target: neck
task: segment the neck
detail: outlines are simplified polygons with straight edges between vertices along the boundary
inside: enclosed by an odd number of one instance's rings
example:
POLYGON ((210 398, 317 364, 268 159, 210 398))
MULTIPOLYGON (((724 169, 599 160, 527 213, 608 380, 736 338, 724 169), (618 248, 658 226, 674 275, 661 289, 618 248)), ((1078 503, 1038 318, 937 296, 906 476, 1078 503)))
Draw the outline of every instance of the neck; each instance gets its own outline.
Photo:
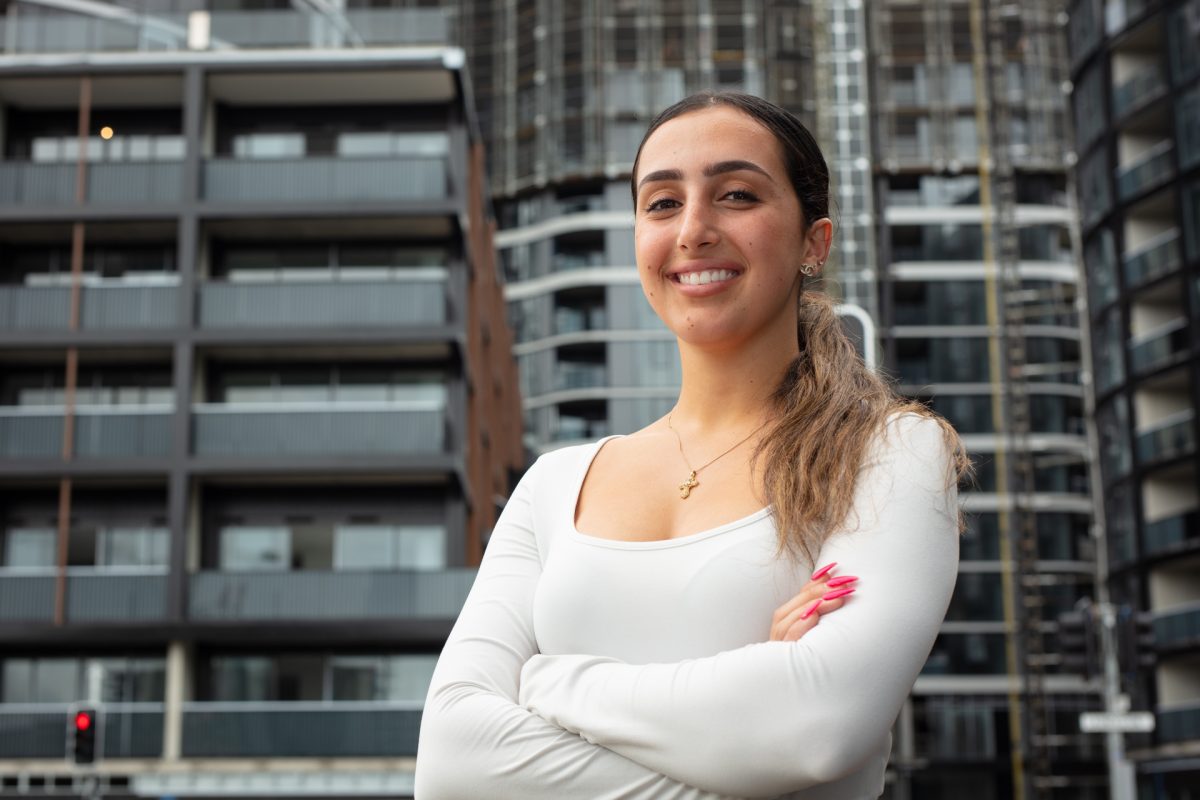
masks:
POLYGON ((679 342, 682 372, 682 385, 678 401, 673 413, 672 426, 700 437, 715 431, 743 431, 747 433, 766 422, 771 416, 772 398, 787 368, 799 353, 794 337, 781 339, 792 343, 789 347, 780 347, 781 337, 760 337, 756 343, 727 350, 721 350, 679 342))

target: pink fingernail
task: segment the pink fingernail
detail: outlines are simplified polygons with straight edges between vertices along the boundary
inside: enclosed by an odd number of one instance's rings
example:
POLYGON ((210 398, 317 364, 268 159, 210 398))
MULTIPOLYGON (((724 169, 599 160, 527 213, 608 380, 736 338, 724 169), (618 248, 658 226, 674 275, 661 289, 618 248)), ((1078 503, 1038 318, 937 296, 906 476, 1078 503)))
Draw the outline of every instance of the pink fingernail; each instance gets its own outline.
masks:
POLYGON ((858 576, 842 576, 831 579, 827 583, 827 587, 835 587, 854 582, 858 580, 858 576))
POLYGON ((832 570, 836 566, 837 562, 831 562, 831 563, 819 569, 811 575, 811 580, 818 580, 832 570))
POLYGON ((817 609, 823 601, 823 599, 816 601, 809 606, 803 613, 800 618, 803 620, 809 618, 817 609))
POLYGON ((821 598, 823 601, 832 600, 852 594, 855 590, 854 588, 844 588, 826 594, 821 598))

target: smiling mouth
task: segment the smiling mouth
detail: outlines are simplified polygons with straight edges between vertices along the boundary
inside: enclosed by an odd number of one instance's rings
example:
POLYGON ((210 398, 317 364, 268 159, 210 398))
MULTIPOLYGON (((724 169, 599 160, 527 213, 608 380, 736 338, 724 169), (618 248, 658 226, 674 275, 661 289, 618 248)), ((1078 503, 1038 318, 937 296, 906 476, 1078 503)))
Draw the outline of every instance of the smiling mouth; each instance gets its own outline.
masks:
POLYGON ((681 273, 672 276, 673 281, 686 285, 703 285, 726 281, 736 277, 739 273, 733 270, 720 269, 681 273))

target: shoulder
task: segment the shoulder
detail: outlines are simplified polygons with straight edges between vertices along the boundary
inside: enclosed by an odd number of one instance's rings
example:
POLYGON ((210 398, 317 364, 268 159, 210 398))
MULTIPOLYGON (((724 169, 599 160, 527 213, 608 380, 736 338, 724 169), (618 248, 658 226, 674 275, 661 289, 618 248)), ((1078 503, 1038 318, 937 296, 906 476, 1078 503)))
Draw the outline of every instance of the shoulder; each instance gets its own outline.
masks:
POLYGON ((541 454, 529 468, 521 480, 539 484, 552 483, 560 484, 561 482, 579 478, 581 472, 589 466, 599 449, 608 441, 615 438, 610 436, 596 441, 563 447, 541 454))
POLYGON ((913 477, 926 476, 938 478, 939 489, 955 483, 957 475, 955 452, 958 443, 954 430, 943 419, 911 412, 896 412, 888 418, 874 444, 873 451, 864 464, 864 468, 886 464, 890 470, 915 470, 913 477))

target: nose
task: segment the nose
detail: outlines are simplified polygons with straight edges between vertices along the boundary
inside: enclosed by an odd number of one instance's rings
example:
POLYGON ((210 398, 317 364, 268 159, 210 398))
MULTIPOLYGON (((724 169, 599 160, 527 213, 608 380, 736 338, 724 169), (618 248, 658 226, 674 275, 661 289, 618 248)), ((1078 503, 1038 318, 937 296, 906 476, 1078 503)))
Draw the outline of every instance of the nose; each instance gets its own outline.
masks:
POLYGON ((693 201, 687 204, 684 208, 680 218, 680 227, 678 233, 678 245, 681 250, 694 252, 717 243, 720 237, 712 209, 702 202, 693 201))

